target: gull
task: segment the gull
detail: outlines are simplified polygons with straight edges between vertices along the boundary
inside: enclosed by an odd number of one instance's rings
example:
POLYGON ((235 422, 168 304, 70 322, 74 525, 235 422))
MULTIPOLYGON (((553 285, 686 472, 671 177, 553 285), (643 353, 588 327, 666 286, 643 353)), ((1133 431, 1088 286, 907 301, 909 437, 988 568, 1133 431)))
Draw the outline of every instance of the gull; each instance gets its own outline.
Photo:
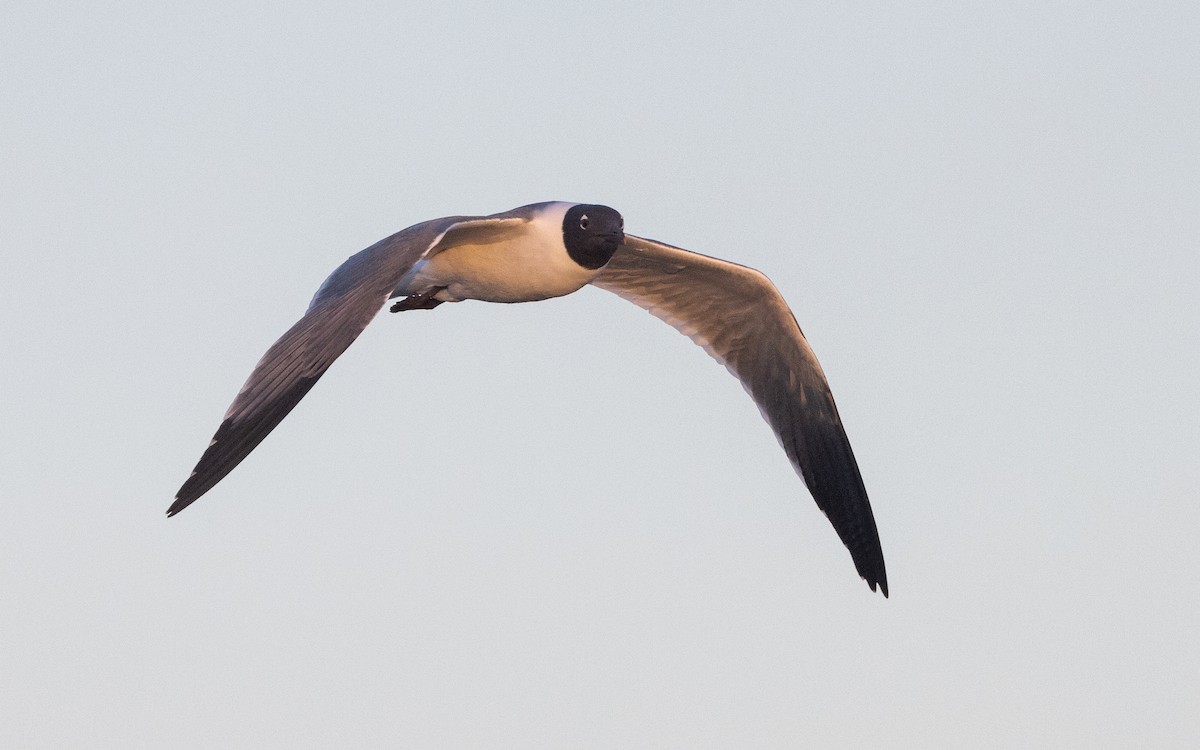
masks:
POLYGON ((788 458, 848 550, 859 575, 875 590, 888 594, 885 566, 875 521, 861 475, 825 376, 788 305, 768 278, 757 270, 625 233, 622 214, 604 205, 546 201, 487 216, 453 216, 417 223, 347 258, 320 286, 303 316, 265 353, 234 400, 209 445, 166 513, 171 517, 201 497, 237 466, 287 415, 389 300, 391 313, 433 309, 444 303, 471 300, 506 303, 538 301, 569 294, 589 284, 613 293, 650 312, 690 338, 739 379, 774 432, 788 458))

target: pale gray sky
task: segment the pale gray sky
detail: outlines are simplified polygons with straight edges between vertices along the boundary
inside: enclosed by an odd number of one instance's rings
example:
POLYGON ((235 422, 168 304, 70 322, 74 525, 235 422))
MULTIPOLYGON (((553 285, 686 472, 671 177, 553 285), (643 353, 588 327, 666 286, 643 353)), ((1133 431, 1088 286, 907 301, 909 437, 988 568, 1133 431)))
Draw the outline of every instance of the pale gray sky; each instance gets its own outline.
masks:
POLYGON ((14 1, 0 9, 0 455, 0 746, 28 748, 385 747, 439 748, 1194 747, 1200 737, 1200 505, 1200 11, 1194 3, 861 3, 836 6, 664 3, 410 6, 414 4, 36 3, 14 1), (349 254, 417 220, 555 199, 608 203, 624 213, 629 231, 763 269, 791 302, 830 379, 873 501, 893 597, 872 596, 739 385, 689 341, 629 304, 598 290, 529 306, 466 304, 378 319, 273 435, 212 493, 171 521, 162 516, 258 356, 299 315, 323 277, 349 254))

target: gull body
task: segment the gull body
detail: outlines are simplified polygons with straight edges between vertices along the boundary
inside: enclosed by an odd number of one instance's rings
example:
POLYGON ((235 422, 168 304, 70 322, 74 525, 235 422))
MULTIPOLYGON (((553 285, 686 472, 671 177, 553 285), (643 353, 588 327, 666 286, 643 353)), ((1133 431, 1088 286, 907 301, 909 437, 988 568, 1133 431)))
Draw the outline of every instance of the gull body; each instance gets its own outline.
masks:
POLYGON ((765 275, 752 269, 625 233, 622 215, 608 206, 548 201, 489 216, 451 216, 414 225, 350 257, 323 282, 305 313, 263 356, 232 403, 214 437, 167 512, 174 515, 208 491, 244 459, 295 406, 389 300, 392 312, 434 308, 444 303, 471 300, 507 303, 536 301, 565 295, 591 284, 633 302, 693 339, 740 380, 777 436, 787 456, 848 549, 861 577, 887 595, 886 571, 872 510, 852 451, 825 378, 788 305, 765 275))
POLYGON ((583 287, 597 275, 599 268, 586 268, 571 258, 565 249, 562 226, 567 212, 575 204, 555 202, 541 205, 529 212, 530 219, 517 233, 500 224, 501 231, 459 244, 455 244, 418 263, 394 291, 396 295, 410 296, 432 287, 443 288, 433 296, 440 301, 474 300, 505 303, 536 301, 566 295, 583 287))

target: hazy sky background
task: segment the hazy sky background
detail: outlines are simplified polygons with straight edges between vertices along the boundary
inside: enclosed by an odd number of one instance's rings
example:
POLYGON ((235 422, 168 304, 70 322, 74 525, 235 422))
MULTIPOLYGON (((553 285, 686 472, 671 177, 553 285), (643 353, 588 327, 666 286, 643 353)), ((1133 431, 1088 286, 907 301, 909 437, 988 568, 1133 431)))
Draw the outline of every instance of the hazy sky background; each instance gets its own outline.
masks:
POLYGON ((444 4, 36 3, 8 0, 0 11, 0 496, 0 746, 17 748, 392 747, 418 748, 1195 747, 1200 737, 1200 392, 1200 12, 1195 3, 792 3, 444 4), (873 501, 893 596, 872 595, 740 386, 682 335, 600 289, 530 306, 469 303, 378 319, 273 435, 213 492, 169 522, 163 515, 259 355, 300 315, 322 278, 348 255, 418 220, 555 199, 607 203, 624 213, 629 231, 763 269, 790 302, 827 372, 873 501))

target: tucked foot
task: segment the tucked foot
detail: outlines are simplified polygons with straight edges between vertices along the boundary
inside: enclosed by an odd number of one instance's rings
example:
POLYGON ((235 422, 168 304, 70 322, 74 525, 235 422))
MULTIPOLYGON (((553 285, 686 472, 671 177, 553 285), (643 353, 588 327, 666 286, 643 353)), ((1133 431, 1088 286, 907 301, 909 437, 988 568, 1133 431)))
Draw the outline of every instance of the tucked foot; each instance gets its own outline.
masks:
POLYGON ((443 303, 443 300, 436 299, 435 295, 444 290, 446 287, 436 287, 418 294, 408 296, 393 304, 390 308, 390 312, 394 313, 404 311, 421 309, 425 310, 432 309, 443 303))

